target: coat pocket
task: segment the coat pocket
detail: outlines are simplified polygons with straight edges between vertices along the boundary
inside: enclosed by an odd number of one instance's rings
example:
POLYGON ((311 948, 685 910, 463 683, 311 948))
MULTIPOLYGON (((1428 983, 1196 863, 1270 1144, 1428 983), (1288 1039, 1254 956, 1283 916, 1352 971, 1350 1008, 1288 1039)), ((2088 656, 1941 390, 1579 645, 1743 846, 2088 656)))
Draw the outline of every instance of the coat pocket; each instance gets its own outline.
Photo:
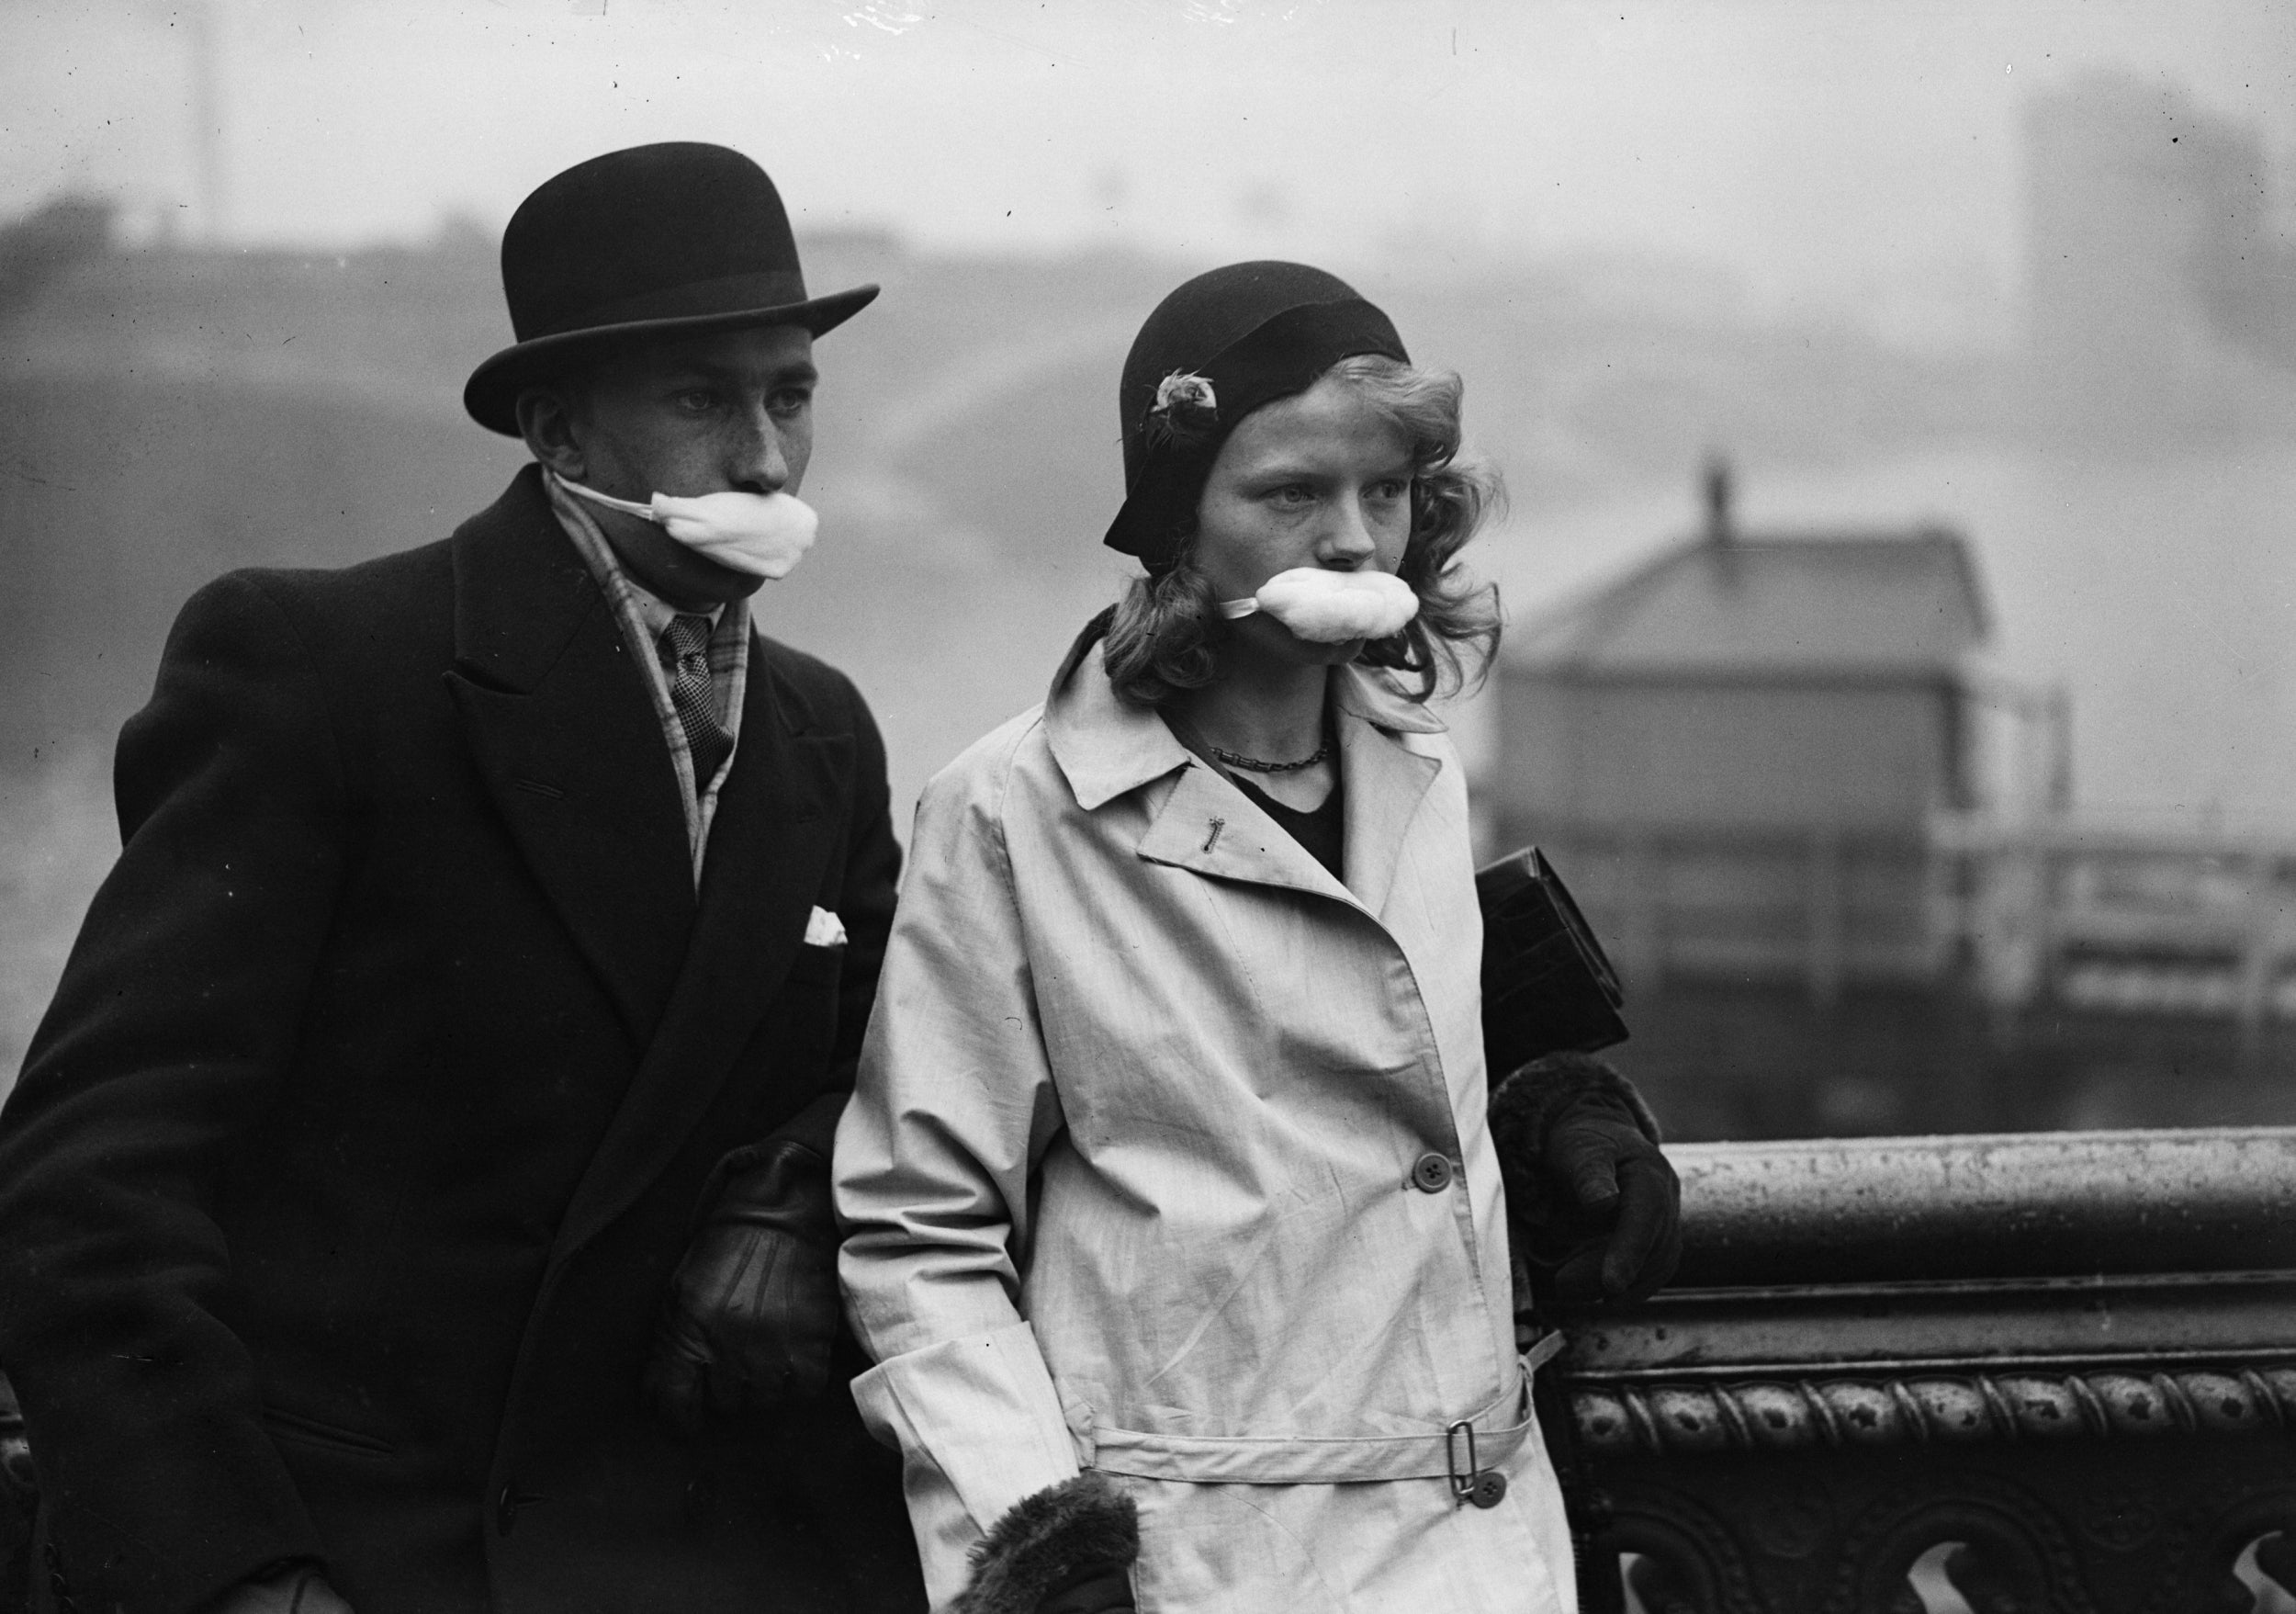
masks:
POLYGON ((384 1459, 395 1456, 397 1448, 386 1439, 267 1404, 262 1410, 263 1422, 275 1439, 353 1455, 384 1459))

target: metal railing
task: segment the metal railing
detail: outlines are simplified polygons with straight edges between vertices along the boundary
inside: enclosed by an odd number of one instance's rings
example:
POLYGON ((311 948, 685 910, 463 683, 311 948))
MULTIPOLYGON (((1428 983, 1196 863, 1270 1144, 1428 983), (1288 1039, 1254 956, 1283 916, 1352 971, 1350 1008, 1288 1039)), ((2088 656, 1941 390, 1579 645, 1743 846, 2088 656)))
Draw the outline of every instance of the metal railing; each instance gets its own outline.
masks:
POLYGON ((1670 1151, 1683 1179, 1687 1251, 1677 1284, 1650 1304, 1576 1327, 1564 1362, 1581 1458, 1644 1614, 2281 1614, 2296 1605, 2296 1129, 1972 1136, 1692 1146, 1670 1151))

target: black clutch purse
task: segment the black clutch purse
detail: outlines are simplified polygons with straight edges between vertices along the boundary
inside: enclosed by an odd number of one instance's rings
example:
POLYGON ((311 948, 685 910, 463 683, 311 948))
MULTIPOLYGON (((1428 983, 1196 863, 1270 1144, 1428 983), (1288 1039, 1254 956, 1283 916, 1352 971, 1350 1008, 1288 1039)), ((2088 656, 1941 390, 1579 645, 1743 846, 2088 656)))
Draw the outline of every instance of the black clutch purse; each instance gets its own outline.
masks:
POLYGON ((1561 1051, 1593 1052, 1625 1041, 1629 1033, 1620 1012, 1624 997, 1615 973, 1569 891, 1535 845, 1514 852, 1477 872, 1476 886, 1485 930, 1481 965, 1482 1018, 1487 1066, 1492 1082, 1532 1059, 1561 1051))

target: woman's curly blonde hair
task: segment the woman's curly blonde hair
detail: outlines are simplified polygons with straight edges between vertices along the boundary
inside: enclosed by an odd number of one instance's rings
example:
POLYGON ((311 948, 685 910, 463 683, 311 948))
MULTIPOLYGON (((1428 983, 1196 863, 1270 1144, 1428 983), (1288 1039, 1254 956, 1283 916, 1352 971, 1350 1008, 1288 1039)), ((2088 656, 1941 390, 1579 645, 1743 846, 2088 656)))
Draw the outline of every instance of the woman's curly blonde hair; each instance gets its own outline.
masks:
MULTIPOLYGON (((1502 623, 1494 587, 1473 579, 1457 560, 1460 551, 1504 499, 1495 470, 1460 459, 1462 381, 1453 373, 1421 369, 1387 357, 1367 356, 1344 359, 1326 373, 1345 379, 1412 442, 1412 528, 1398 574, 1419 596, 1420 610, 1402 632, 1367 644, 1356 660, 1400 673, 1406 695, 1420 703, 1480 679, 1497 648, 1502 623)), ((1173 566, 1160 575, 1131 580, 1122 599, 1086 628, 1062 670, 1062 683, 1104 628, 1104 665, 1118 695, 1131 704, 1152 707, 1213 681, 1217 638, 1223 626, 1213 589, 1194 562, 1194 520, 1191 514, 1173 566)))

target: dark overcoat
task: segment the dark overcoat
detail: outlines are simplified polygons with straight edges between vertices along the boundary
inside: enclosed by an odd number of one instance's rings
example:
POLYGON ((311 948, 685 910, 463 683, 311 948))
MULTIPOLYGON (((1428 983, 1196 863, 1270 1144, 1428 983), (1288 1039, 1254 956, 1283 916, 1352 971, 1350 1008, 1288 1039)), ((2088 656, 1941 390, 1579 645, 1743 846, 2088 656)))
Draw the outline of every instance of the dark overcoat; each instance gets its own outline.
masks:
POLYGON ((713 1166, 732 1148, 782 1132, 828 1146, 874 990, 897 877, 881 739, 857 691, 830 667, 764 638, 753 642, 745 715, 696 896, 676 778, 653 706, 612 611, 528 467, 496 504, 440 543, 338 571, 240 571, 189 602, 166 647, 152 703, 123 729, 116 773, 123 855, 98 894, 0 1124, 0 1360, 20 1393, 42 1491, 48 1584, 84 1613, 181 1614, 269 1563, 319 1557, 360 1614, 921 1608, 895 1461, 863 1436, 843 1386, 805 1415, 681 1443, 646 1415, 637 1393, 650 1332, 713 1166), (814 908, 842 916, 847 946, 805 944, 814 908))

